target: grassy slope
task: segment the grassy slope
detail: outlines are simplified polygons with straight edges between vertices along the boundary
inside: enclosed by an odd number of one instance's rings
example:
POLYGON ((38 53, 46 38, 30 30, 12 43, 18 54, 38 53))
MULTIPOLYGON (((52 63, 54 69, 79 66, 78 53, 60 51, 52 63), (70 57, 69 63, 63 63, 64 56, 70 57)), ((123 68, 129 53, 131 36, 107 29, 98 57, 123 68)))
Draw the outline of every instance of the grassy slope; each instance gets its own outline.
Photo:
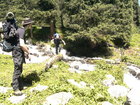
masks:
MULTIPOLYGON (((67 69, 69 68, 67 64, 65 62, 61 61, 62 62, 57 62, 56 65, 58 65, 58 68, 51 68, 46 72, 41 72, 43 71, 45 66, 45 62, 44 62, 40 64, 25 64, 24 66, 23 77, 25 82, 31 85, 25 90, 22 91, 27 94, 27 98, 26 99, 22 105, 40 105, 45 101, 46 97, 50 95, 55 93, 64 91, 67 92, 71 92, 74 96, 74 98, 70 100, 68 104, 66 105, 101 105, 102 100, 103 101, 108 101, 115 105, 121 105, 125 101, 125 97, 121 97, 117 99, 115 98, 110 97, 110 96, 107 91, 108 88, 106 86, 102 85, 102 81, 105 79, 105 75, 107 74, 111 74, 115 77, 117 81, 116 84, 120 85, 124 85, 123 82, 124 64, 114 65, 106 64, 104 61, 96 62, 97 66, 97 71, 87 72, 83 74, 70 73, 67 69), (72 85, 67 82, 67 79, 74 79, 78 82, 82 81, 86 82, 86 83, 94 86, 94 89, 88 88, 81 89, 72 85), (36 86, 37 84, 46 85, 50 88, 42 92, 38 92, 38 91, 31 93, 29 91, 31 88, 36 86)), ((11 83, 13 70, 13 64, 12 59, 10 56, 0 55, 0 77, 1 81, 0 82, 0 86, 7 86, 9 87, 11 83)), ((134 51, 139 52, 139 48, 140 44, 138 43, 140 39, 139 35, 135 35, 131 43, 131 48, 125 51, 125 56, 128 62, 129 61, 136 63, 134 64, 139 64, 139 56, 136 54, 132 53, 128 53, 129 51, 136 52, 134 51)), ((6 99, 11 96, 12 92, 12 90, 10 91, 7 92, 9 93, 3 94, 0 93, 0 103, 3 103, 7 105, 13 105, 6 99)), ((118 51, 113 54, 117 53, 116 57, 117 55, 118 57, 118 51)), ((114 58, 114 57, 115 56, 111 57, 114 58)))
POLYGON ((125 50, 125 57, 127 62, 130 62, 139 66, 140 66, 140 34, 134 34, 133 36, 130 45, 131 43, 131 47, 129 49, 125 50))

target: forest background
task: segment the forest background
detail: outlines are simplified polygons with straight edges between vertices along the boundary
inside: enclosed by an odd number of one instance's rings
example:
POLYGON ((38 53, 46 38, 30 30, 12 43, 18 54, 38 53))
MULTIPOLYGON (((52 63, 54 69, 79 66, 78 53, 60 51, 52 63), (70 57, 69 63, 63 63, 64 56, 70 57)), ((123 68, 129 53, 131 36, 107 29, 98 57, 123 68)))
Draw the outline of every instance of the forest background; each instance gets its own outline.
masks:
POLYGON ((111 46, 123 48, 129 48, 130 44, 131 37, 133 33, 139 33, 140 18, 139 13, 140 15, 140 8, 138 4, 138 0, 0 0, 0 21, 4 21, 5 16, 8 11, 12 11, 16 16, 17 24, 20 26, 22 20, 26 17, 30 17, 34 22, 32 33, 28 37, 32 39, 33 42, 40 41, 45 41, 45 42, 49 41, 54 33, 57 32, 61 34, 67 43, 66 48, 72 55, 85 56, 101 56, 103 51, 105 55, 111 54, 111 50, 108 48, 111 46))

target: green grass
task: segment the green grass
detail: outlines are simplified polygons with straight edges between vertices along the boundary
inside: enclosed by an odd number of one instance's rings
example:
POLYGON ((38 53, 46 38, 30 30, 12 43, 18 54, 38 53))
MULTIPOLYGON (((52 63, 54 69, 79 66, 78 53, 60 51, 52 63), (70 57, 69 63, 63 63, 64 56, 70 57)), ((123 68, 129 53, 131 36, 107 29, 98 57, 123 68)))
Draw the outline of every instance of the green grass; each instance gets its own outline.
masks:
MULTIPOLYGON (((45 62, 38 64, 26 64, 24 65, 23 76, 24 82, 30 84, 28 88, 22 91, 27 94, 27 97, 25 101, 20 105, 40 105, 45 101, 46 97, 52 94, 64 91, 65 92, 71 92, 74 96, 74 98, 70 100, 68 104, 66 105, 101 105, 102 100, 103 101, 108 101, 114 104, 115 105, 121 105, 125 100, 125 96, 124 98, 120 98, 118 99, 110 97, 109 93, 107 91, 108 88, 101 83, 105 79, 105 75, 110 74, 111 74, 116 78, 117 82, 117 84, 122 85, 124 85, 122 81, 123 75, 123 69, 124 65, 120 64, 121 65, 111 65, 107 64, 104 62, 98 62, 97 65, 97 71, 87 72, 83 74, 70 73, 68 70, 69 67, 65 62, 61 61, 54 64, 59 66, 57 67, 59 68, 50 68, 48 71, 44 72, 45 64, 45 62), (78 82, 82 81, 86 82, 86 83, 94 86, 94 89, 88 87, 83 89, 77 88, 79 87, 74 86, 67 82, 67 79, 73 79, 78 82), (38 84, 45 85, 49 87, 48 89, 41 92, 38 91, 31 93, 29 91, 31 88, 36 86, 38 84)), ((11 80, 12 80, 13 66, 12 60, 10 56, 0 55, 0 64, 1 68, 0 73, 1 73, 0 78, 4 81, 0 81, 0 86, 10 86, 11 80)), ((13 91, 12 90, 5 94, 0 94, 0 103, 3 103, 7 105, 13 105, 6 99, 10 97, 13 91)))
POLYGON ((138 65, 139 67, 140 65, 140 34, 133 34, 131 39, 130 46, 130 47, 126 49, 118 48, 111 47, 112 53, 113 51, 113 56, 109 56, 106 58, 111 59, 119 59, 123 61, 124 62, 125 62, 138 65), (121 51, 123 53, 121 56, 121 51))
POLYGON ((139 66, 140 66, 140 34, 134 34, 131 39, 131 43, 129 44, 131 44, 130 48, 124 51, 124 60, 125 58, 127 62, 135 64, 139 66))
MULTIPOLYGON (((117 65, 107 64, 103 61, 95 61, 91 62, 97 65, 96 70, 91 72, 86 72, 83 74, 72 73, 68 71, 69 66, 68 65, 68 64, 62 61, 55 63, 55 65, 58 65, 58 68, 51 68, 46 71, 47 72, 44 71, 45 67, 45 62, 37 64, 24 64, 23 77, 24 82, 25 82, 29 85, 27 89, 22 92, 26 93, 27 97, 23 103, 19 104, 20 105, 42 105, 46 98, 46 97, 55 93, 62 92, 71 92, 74 96, 74 98, 70 100, 68 104, 66 105, 101 105, 101 102, 105 101, 109 101, 111 103, 115 105, 123 105, 126 99, 126 97, 115 98, 111 97, 107 91, 108 87, 104 86, 101 82, 105 79, 105 75, 110 74, 114 76, 116 80, 116 84, 119 85, 125 86, 124 82, 123 84, 123 79, 124 69, 126 65, 122 61, 122 63, 117 65), (94 86, 94 88, 89 88, 87 85, 87 88, 79 88, 69 83, 68 83, 67 79, 73 79, 78 82, 83 81, 90 85, 94 86), (43 92, 36 91, 31 93, 29 90, 34 87, 38 85, 39 84, 48 86, 48 89, 43 91, 43 92)), ((13 71, 13 64, 12 57, 4 55, 0 55, 0 79, 1 77, 0 86, 2 86, 11 87, 11 83, 13 71)), ((125 62, 128 62, 140 65, 140 57, 139 55, 140 51, 139 46, 140 48, 140 36, 139 34, 135 34, 132 38, 131 45, 129 49, 124 50, 124 55, 123 55, 125 62)), ((8 100, 8 99, 12 94, 12 89, 5 94, 1 94, 0 92, 0 103, 2 103, 5 105, 12 105, 8 100)), ((120 58, 120 51, 119 53, 117 48, 117 50, 114 49, 114 56, 109 57, 112 59, 120 58)))

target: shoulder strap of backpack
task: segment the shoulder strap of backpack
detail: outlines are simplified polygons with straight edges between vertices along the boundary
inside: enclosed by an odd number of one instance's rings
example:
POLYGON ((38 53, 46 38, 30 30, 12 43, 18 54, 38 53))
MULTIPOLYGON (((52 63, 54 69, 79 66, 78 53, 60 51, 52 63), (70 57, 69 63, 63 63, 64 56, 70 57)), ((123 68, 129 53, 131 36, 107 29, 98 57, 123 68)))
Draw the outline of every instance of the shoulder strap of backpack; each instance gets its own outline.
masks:
POLYGON ((3 28, 3 30, 4 38, 8 38, 8 34, 10 31, 10 23, 6 22, 4 22, 2 26, 3 28))

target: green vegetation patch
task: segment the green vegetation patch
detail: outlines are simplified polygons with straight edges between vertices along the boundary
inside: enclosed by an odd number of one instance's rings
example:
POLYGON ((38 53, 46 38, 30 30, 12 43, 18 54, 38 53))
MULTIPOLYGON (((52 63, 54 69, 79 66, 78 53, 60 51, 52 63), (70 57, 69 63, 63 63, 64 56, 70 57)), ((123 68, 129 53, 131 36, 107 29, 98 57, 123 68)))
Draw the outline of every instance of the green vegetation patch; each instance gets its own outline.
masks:
MULTIPOLYGON (((47 96, 60 92, 70 92, 73 94, 74 98, 71 99, 67 105, 93 105, 101 105, 101 102, 105 101, 109 101, 115 105, 120 105, 125 101, 125 97, 121 98, 115 98, 111 97, 107 91, 108 87, 104 86, 102 82, 105 78, 105 75, 111 74, 112 75, 116 78, 116 84, 120 85, 124 85, 123 82, 123 73, 124 73, 123 69, 124 65, 123 64, 117 65, 113 65, 107 64, 103 61, 99 62, 97 62, 97 66, 95 71, 90 72, 86 72, 82 74, 72 73, 68 71, 69 66, 68 65, 68 64, 62 61, 53 64, 58 66, 58 68, 53 67, 49 69, 45 72, 44 70, 45 66, 45 62, 38 64, 25 64, 24 66, 23 75, 23 79, 24 83, 28 84, 27 89, 22 91, 28 96, 25 100, 21 105, 38 105, 42 104, 45 100, 47 96), (77 82, 79 83, 79 82, 83 81, 87 84, 87 88, 80 88, 71 84, 67 81, 69 79, 73 79, 77 82), (39 91, 30 92, 30 89, 38 85, 38 84, 48 86, 48 89, 45 90, 41 92, 39 91), (95 88, 89 88, 91 84, 95 88)), ((0 64, 4 66, 1 69, 1 74, 5 74, 5 76, 8 76, 8 78, 4 77, 4 75, 0 75, 0 78, 3 78, 3 81, 0 81, 0 85, 3 86, 10 86, 11 80, 12 79, 13 65, 11 57, 7 56, 1 55, 1 61, 3 61, 7 62, 7 64, 10 64, 9 69, 1 63, 0 64), (8 60, 4 60, 8 57, 8 60)), ((5 104, 8 105, 13 105, 6 99, 11 96, 12 92, 13 91, 9 91, 5 94, 0 94, 0 102, 5 104)))

